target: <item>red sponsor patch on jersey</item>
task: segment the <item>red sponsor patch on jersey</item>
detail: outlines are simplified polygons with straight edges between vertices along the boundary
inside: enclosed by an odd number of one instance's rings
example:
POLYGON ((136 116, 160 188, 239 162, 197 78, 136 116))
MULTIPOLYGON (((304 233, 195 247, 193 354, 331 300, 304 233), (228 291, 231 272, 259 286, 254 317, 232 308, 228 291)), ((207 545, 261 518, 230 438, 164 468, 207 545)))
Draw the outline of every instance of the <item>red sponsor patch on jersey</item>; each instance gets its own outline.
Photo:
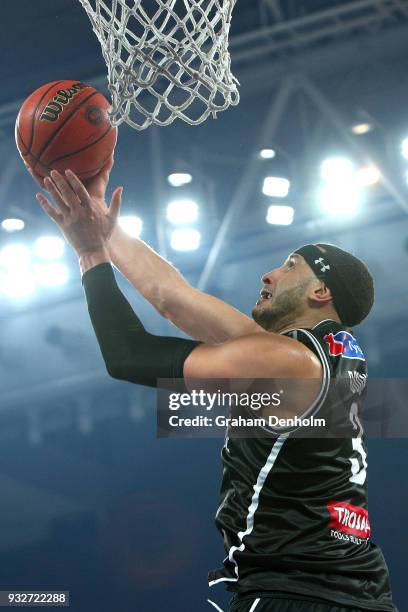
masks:
POLYGON ((365 361, 364 353, 358 344, 357 341, 352 334, 346 331, 340 331, 335 334, 331 333, 324 335, 323 340, 328 344, 329 350, 329 354, 332 356, 341 356, 348 359, 355 359, 365 361))
POLYGON ((331 333, 324 336, 323 339, 329 346, 329 351, 330 355, 336 356, 340 356, 344 353, 345 349, 343 342, 335 339, 333 333, 331 333))
POLYGON ((366 539, 370 536, 371 529, 367 510, 363 508, 356 506, 346 502, 336 501, 332 501, 327 504, 327 506, 330 516, 329 526, 341 532, 354 535, 366 539))

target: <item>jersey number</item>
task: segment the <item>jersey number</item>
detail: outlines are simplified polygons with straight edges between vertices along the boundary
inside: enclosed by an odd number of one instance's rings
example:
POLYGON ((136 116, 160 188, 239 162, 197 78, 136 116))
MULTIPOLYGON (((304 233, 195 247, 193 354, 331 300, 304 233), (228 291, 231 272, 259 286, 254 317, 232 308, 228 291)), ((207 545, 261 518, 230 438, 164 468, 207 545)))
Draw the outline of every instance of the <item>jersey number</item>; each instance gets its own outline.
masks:
MULTIPOLYGON (((361 437, 351 438, 353 450, 359 454, 359 458, 353 457, 350 458, 352 475, 350 476, 349 481, 363 486, 367 476, 367 462, 366 460, 367 454, 363 446, 361 437)), ((354 429, 360 428, 359 436, 361 436, 363 429, 360 421, 358 417, 358 404, 354 401, 350 409, 349 417, 354 429)))

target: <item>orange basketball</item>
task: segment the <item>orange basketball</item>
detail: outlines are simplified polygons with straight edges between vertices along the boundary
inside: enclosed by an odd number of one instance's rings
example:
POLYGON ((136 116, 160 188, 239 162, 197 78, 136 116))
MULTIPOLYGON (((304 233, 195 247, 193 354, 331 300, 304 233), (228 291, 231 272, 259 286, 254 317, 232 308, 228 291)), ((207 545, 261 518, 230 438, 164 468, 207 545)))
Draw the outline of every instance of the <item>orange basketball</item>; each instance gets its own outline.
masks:
POLYGON ((61 172, 69 168, 82 179, 90 178, 98 173, 113 152, 117 137, 117 129, 111 125, 108 114, 109 102, 104 96, 92 87, 81 82, 70 80, 62 80, 43 85, 28 97, 23 104, 17 117, 15 132, 17 147, 25 163, 37 177, 42 178, 48 175, 53 168, 61 172))

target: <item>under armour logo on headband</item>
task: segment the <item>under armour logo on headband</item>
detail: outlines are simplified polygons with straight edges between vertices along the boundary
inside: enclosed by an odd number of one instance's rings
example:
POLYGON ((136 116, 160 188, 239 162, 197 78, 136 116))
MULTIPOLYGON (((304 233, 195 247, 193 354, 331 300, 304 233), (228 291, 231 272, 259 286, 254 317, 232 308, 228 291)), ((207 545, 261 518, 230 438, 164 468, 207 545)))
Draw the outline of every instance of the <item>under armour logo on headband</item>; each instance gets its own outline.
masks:
POLYGON ((325 272, 326 270, 330 270, 330 265, 326 265, 323 258, 321 256, 320 258, 315 260, 314 263, 322 265, 321 272, 325 272))

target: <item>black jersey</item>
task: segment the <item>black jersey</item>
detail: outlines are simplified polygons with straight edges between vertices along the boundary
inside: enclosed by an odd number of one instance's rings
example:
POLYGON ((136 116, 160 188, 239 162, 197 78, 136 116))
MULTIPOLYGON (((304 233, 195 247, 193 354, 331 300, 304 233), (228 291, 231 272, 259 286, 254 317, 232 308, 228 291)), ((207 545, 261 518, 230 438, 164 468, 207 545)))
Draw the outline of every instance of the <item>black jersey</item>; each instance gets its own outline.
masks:
MULTIPOLYGON (((222 568, 209 572, 209 585, 225 582, 229 590, 241 593, 252 591, 276 591, 316 596, 340 604, 373 611, 395 611, 390 590, 388 569, 380 548, 370 540, 370 525, 367 506, 367 451, 362 432, 356 437, 306 438, 294 437, 291 432, 270 437, 241 438, 229 436, 228 429, 221 455, 224 468, 220 503, 215 520, 217 528, 222 534, 227 555, 222 568)), ((283 333, 307 345, 320 359, 323 369, 322 388, 312 414, 322 413, 327 405, 330 379, 345 378, 353 398, 350 408, 350 419, 356 418, 367 374, 364 354, 353 335, 336 321, 324 320, 312 329, 296 329, 283 333)))

